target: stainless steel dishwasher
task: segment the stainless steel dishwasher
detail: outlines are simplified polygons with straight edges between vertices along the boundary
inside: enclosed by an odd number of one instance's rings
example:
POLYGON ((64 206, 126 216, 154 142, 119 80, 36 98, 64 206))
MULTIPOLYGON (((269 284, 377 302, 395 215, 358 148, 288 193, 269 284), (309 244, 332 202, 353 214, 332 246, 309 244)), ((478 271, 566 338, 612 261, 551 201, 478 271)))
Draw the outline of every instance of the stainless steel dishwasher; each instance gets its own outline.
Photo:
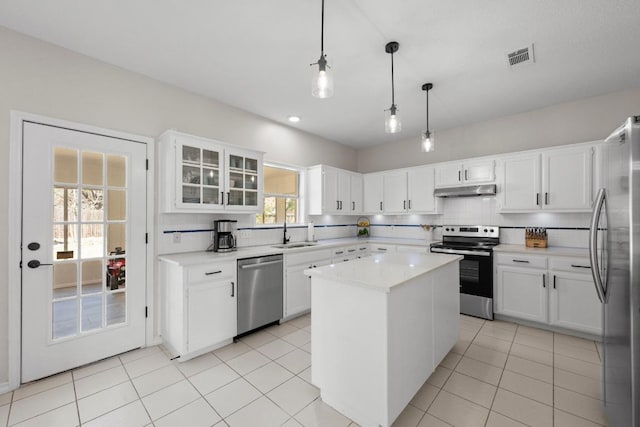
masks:
POLYGON ((238 282, 237 291, 237 334, 240 335, 260 327, 281 320, 283 313, 283 255, 270 255, 261 257, 238 259, 237 266, 237 278, 238 282))

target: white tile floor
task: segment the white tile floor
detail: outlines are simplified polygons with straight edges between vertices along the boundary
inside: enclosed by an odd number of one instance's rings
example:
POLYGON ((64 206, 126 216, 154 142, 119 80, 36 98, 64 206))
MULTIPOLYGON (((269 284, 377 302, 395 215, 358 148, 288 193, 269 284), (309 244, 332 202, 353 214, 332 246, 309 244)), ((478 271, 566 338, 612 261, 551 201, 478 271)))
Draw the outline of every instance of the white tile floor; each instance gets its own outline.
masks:
MULTIPOLYGON (((26 385, 11 393, 0 395, 0 426, 206 426, 350 426, 355 424, 322 402, 317 388, 310 384, 310 319, 308 315, 248 336, 238 342, 187 362, 171 362, 161 347, 151 347, 131 352, 26 385)), ((489 322, 463 315, 461 322, 460 340, 420 390, 393 426, 556 426, 561 427, 606 425, 600 406, 600 347, 592 341, 499 321, 489 322)))

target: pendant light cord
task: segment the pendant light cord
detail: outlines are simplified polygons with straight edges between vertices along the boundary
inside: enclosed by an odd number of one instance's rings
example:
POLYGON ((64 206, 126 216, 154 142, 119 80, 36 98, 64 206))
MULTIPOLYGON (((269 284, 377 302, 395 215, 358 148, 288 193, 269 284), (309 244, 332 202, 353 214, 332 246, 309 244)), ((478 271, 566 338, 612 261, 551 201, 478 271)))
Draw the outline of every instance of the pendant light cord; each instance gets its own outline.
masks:
POLYGON ((324 0, 322 0, 321 22, 321 56, 324 57, 323 39, 324 37, 324 0))
POLYGON ((429 95, 429 90, 426 90, 426 131, 429 132, 429 95))
POLYGON ((391 52, 391 70, 392 90, 392 106, 396 105, 395 104, 395 99, 394 94, 395 96, 394 85, 394 69, 393 52, 391 52))

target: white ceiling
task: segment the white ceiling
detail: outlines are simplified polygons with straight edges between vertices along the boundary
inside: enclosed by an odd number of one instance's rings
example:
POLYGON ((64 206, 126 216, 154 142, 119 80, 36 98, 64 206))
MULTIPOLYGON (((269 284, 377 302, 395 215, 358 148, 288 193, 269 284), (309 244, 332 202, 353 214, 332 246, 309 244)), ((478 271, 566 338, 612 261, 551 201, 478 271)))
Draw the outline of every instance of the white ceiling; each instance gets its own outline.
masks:
POLYGON ((425 94, 420 88, 425 81, 435 83, 430 95, 430 120, 432 130, 443 129, 632 87, 640 87, 640 0, 457 0, 325 0, 325 52, 334 71, 335 97, 323 100, 311 97, 311 67, 320 55, 320 0, 0 0, 1 25, 286 124, 288 115, 300 115, 303 121, 291 126, 358 148, 418 136, 425 125, 425 94), (383 46, 393 39, 401 44, 395 56, 396 100, 403 121, 403 133, 392 135, 384 134, 384 110, 390 107, 390 58, 383 46), (535 43, 536 64, 509 69, 505 53, 535 43))

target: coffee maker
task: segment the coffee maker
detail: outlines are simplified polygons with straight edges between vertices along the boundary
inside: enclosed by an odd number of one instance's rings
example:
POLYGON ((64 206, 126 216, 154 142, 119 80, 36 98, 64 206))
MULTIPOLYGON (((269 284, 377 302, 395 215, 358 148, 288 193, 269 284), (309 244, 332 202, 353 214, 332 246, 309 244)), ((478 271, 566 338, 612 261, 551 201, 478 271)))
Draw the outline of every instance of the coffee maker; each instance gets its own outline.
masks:
POLYGON ((234 234, 237 221, 235 220, 214 220, 213 225, 213 251, 218 252, 230 252, 236 250, 236 240, 234 234))

